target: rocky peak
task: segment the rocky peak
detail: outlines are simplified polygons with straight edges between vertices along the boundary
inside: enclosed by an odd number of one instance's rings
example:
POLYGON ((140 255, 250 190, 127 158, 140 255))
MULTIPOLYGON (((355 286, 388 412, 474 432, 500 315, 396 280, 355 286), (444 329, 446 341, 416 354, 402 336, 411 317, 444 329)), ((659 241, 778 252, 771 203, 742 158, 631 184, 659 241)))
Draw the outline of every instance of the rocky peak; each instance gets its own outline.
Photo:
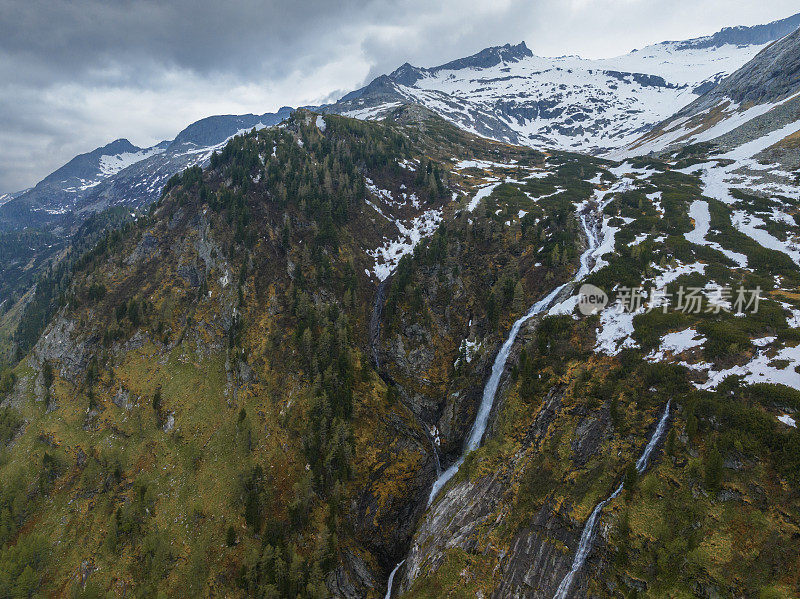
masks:
POLYGON ((501 63, 509 63, 518 62, 525 58, 534 56, 523 41, 516 45, 512 45, 508 43, 502 46, 488 47, 473 55, 452 61, 431 69, 430 72, 434 73, 443 70, 458 70, 468 68, 489 68, 501 63))
POLYGON ((679 49, 697 48, 699 49, 723 46, 727 44, 740 46, 747 45, 762 45, 781 38, 795 31, 800 25, 800 13, 792 16, 766 24, 747 27, 748 26, 726 27, 712 35, 685 41, 679 44, 679 49))

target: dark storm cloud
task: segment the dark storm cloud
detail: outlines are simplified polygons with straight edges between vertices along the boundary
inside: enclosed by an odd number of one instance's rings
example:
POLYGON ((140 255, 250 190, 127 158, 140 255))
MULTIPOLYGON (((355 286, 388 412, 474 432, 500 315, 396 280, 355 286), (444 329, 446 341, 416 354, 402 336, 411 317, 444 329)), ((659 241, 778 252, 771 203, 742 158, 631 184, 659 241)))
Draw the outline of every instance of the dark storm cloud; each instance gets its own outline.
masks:
POLYGON ((426 67, 476 52, 485 46, 525 40, 534 52, 544 55, 564 54, 611 55, 664 39, 681 39, 714 31, 725 25, 761 23, 793 13, 794 0, 775 0, 769 3, 741 0, 732 5, 726 0, 605 0, 349 0, 195 1, 0 0, 0 192, 27 187, 74 156, 122 136, 141 146, 170 138, 191 121, 213 114, 269 111, 284 105, 312 104, 331 100, 377 74, 392 70, 406 61, 426 67))
POLYGON ((0 10, 0 50, 13 59, 30 64, 47 65, 55 77, 66 77, 78 74, 92 76, 92 71, 106 65, 157 62, 167 66, 178 66, 205 74, 232 69, 242 72, 256 72, 264 66, 277 70, 279 76, 286 67, 285 57, 290 46, 304 39, 325 37, 339 27, 349 14, 366 2, 362 0, 337 3, 335 11, 332 3, 321 0, 306 2, 231 2, 184 0, 161 2, 135 0, 111 1, 54 2, 50 0, 5 1, 0 10))

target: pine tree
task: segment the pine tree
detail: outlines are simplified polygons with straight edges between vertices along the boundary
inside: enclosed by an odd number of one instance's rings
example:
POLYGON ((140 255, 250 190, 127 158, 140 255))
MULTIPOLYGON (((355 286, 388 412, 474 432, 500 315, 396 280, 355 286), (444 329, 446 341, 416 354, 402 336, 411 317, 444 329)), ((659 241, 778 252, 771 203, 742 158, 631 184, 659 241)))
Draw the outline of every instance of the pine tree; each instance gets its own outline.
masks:
POLYGON ((521 279, 514 285, 513 298, 512 306, 515 314, 521 314, 525 311, 524 298, 524 292, 521 279))
POLYGON ((630 496, 634 494, 638 486, 639 478, 639 473, 634 463, 631 463, 626 470, 625 476, 623 484, 626 493, 630 496))
POLYGON ((713 447, 706 458, 705 469, 705 481, 706 485, 710 490, 715 491, 719 489, 723 476, 723 459, 721 454, 717 448, 713 447))

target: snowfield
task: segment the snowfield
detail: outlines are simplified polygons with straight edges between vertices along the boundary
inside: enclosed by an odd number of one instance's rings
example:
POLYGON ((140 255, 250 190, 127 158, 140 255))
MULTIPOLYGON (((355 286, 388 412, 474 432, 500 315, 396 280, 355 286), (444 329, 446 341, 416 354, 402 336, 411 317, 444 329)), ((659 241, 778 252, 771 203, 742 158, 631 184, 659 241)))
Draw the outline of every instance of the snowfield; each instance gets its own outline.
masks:
POLYGON ((100 159, 100 177, 105 178, 109 177, 128 167, 154 155, 162 153, 166 150, 162 148, 156 148, 152 148, 133 153, 134 152, 125 153, 114 155, 103 155, 100 159))

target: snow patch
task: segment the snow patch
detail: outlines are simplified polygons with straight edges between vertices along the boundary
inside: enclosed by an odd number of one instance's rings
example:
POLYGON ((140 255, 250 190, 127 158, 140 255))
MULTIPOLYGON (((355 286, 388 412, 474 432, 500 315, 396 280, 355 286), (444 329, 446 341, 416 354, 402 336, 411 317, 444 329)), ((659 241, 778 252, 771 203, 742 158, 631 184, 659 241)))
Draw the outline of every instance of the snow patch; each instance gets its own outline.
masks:
POLYGON ((632 337, 634 331, 633 320, 635 316, 643 312, 645 308, 641 308, 634 313, 623 311, 621 305, 617 304, 605 308, 600 315, 600 324, 597 334, 597 344, 595 348, 595 352, 614 356, 618 354, 624 349, 629 349, 639 347, 632 337))
POLYGON ((467 212, 473 212, 484 198, 489 197, 494 190, 500 183, 493 183, 480 188, 470 201, 466 208, 467 212))
POLYGON ((743 268, 747 266, 748 262, 747 257, 743 254, 729 250, 724 249, 719 243, 705 239, 710 231, 710 214, 708 202, 701 200, 694 200, 690 206, 689 211, 689 215, 694 222, 694 230, 684 235, 688 241, 697 245, 710 247, 720 252, 743 268))
POLYGON ((695 329, 691 328, 667 334, 662 337, 658 351, 651 352, 646 358, 652 362, 663 361, 668 354, 673 355, 677 355, 694 348, 701 346, 707 339, 699 335, 695 329))

